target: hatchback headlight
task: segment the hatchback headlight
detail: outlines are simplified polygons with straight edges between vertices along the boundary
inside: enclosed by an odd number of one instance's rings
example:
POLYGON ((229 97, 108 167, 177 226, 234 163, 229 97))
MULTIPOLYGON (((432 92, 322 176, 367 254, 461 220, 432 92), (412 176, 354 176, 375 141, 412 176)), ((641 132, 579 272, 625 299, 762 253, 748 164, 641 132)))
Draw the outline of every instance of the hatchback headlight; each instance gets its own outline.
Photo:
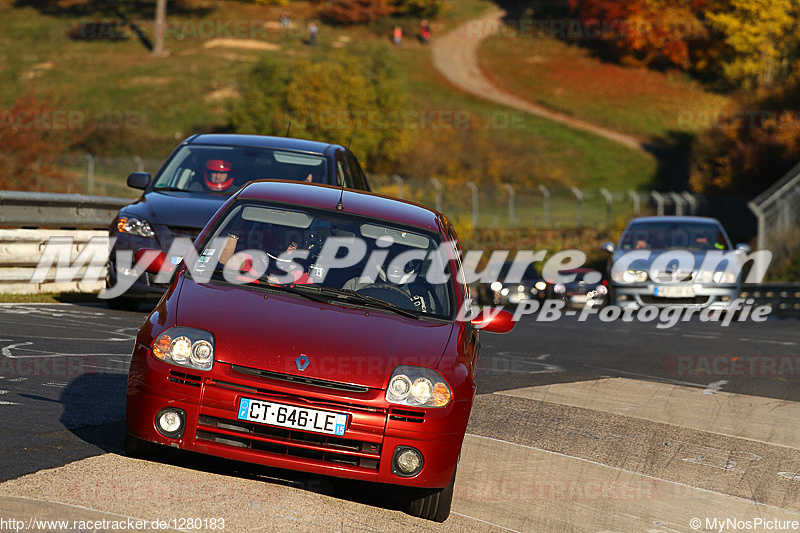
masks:
POLYGON ((155 358, 171 364, 207 371, 212 369, 214 358, 214 335, 207 331, 195 328, 185 327, 172 327, 158 336, 152 346, 152 353, 155 358))
POLYGON ((406 365, 402 365, 395 368, 391 376, 386 392, 386 400, 390 403, 414 407, 428 407, 437 408, 447 406, 453 397, 449 386, 442 376, 437 372, 428 368, 406 365))
POLYGON ((117 220, 116 227, 119 232, 147 238, 151 238, 155 236, 155 234, 147 220, 138 217, 127 215, 120 215, 117 220))

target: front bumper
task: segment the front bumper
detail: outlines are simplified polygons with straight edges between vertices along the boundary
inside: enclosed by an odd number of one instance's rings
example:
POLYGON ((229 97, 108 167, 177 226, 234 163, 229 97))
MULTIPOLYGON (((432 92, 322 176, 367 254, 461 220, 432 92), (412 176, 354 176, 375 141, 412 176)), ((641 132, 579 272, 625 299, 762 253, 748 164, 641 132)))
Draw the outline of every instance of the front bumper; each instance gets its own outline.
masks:
POLYGON ((670 296, 659 295, 666 288, 676 287, 675 284, 661 284, 649 283, 638 285, 613 285, 614 302, 620 306, 638 308, 645 306, 665 307, 676 306, 700 308, 726 309, 734 299, 739 298, 740 290, 738 286, 728 285, 709 286, 700 284, 692 284, 692 295, 670 296))
POLYGON ((317 474, 416 487, 440 488, 449 485, 456 466, 472 401, 453 402, 445 409, 418 409, 387 405, 383 390, 371 389, 364 393, 348 392, 334 393, 311 386, 285 384, 279 381, 242 374, 228 364, 216 363, 212 372, 195 371, 160 362, 151 357, 147 348, 137 344, 129 377, 126 414, 128 433, 138 438, 168 446, 226 458, 317 474), (348 421, 344 436, 340 437, 249 422, 237 418, 239 402, 243 397, 270 401, 288 405, 346 413, 348 421), (420 451, 425 459, 423 469, 414 477, 402 477, 392 472, 394 451, 399 446, 411 446, 420 451), (180 438, 167 438, 155 429, 155 416, 166 406, 185 410, 185 428, 180 438))

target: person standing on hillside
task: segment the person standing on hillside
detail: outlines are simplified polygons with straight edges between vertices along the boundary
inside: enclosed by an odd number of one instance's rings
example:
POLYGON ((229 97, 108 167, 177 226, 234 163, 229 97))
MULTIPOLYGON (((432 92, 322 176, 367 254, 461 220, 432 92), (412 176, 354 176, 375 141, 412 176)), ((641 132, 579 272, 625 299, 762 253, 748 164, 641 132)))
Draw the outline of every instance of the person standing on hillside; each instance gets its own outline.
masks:
POLYGON ((309 28, 309 33, 308 44, 311 46, 317 46, 319 29, 315 22, 312 21, 309 25, 308 30, 309 28))

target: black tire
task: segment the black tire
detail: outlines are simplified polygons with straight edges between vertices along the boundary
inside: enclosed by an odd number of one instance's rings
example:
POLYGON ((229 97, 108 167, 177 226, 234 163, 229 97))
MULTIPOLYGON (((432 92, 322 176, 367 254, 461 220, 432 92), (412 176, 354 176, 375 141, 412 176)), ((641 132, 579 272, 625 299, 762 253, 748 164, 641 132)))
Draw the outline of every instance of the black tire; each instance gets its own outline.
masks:
POLYGON ((444 522, 449 516, 452 502, 456 473, 454 472, 452 480, 448 486, 440 489, 434 489, 412 488, 409 499, 408 514, 420 518, 437 522, 444 522))
POLYGON ((124 445, 125 454, 130 457, 148 460, 156 460, 162 456, 163 452, 162 446, 139 438, 126 433, 124 445))

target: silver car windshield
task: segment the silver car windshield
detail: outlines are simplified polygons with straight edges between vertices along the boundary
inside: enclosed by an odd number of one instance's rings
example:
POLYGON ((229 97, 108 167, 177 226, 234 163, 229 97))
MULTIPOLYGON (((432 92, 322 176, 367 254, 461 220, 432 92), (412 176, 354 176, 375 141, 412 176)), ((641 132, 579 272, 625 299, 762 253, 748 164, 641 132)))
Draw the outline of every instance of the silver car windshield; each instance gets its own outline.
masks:
POLYGON ((657 250, 664 249, 713 250, 730 250, 731 246, 727 237, 718 224, 708 223, 643 222, 630 225, 622 235, 619 248, 622 250, 649 249, 657 250))

